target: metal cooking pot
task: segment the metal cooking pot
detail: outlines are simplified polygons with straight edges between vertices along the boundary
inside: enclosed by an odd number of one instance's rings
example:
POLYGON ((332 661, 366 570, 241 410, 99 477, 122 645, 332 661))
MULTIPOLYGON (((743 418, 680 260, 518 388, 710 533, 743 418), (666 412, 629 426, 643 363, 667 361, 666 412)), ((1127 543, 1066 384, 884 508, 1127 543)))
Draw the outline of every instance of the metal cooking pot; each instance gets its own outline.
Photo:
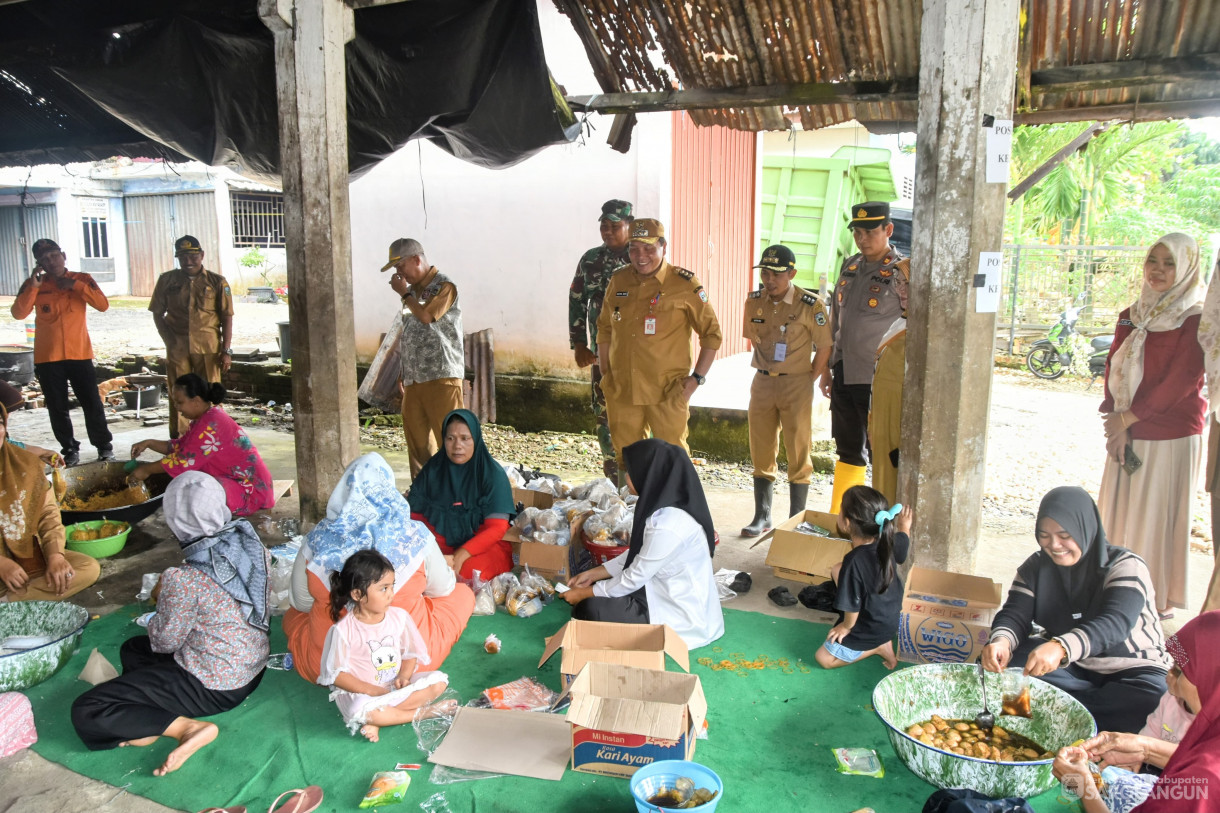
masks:
POLYGON ((32 348, 20 345, 0 345, 0 378, 16 385, 30 383, 34 378, 34 352, 32 348))
MULTIPOLYGON (((100 461, 64 469, 64 476, 67 486, 66 497, 86 498, 101 491, 120 491, 126 488, 127 475, 124 462, 104 462, 100 461)), ((151 515, 160 507, 164 492, 172 478, 163 472, 151 476, 145 482, 153 497, 143 503, 97 511, 60 511, 64 525, 91 520, 110 520, 123 521, 134 524, 151 515)))

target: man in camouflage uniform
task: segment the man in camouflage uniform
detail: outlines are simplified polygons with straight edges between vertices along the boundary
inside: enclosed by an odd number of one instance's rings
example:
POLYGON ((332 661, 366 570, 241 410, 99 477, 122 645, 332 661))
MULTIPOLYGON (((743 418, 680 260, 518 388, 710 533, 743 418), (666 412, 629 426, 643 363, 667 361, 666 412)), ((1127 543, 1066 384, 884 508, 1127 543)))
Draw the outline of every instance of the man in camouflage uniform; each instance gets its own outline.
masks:
POLYGON ((606 402, 601 386, 602 373, 597 354, 597 325, 607 284, 612 273, 629 263, 628 248, 630 227, 632 220, 632 203, 620 200, 608 200, 603 206, 599 221, 603 244, 585 252, 578 264, 570 289, 569 311, 570 341, 579 368, 591 367, 592 392, 591 399, 603 461, 604 474, 613 480, 617 478, 617 466, 606 413, 606 402))

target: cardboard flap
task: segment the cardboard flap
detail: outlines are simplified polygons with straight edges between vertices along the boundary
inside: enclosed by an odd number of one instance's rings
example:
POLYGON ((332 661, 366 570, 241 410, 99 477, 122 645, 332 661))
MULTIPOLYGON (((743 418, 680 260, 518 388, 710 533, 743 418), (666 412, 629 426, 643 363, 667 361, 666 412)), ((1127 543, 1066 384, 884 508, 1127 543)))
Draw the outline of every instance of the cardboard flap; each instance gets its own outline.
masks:
POLYGON ((908 576, 906 587, 906 595, 925 595, 955 600, 967 606, 990 608, 999 607, 1002 601, 1002 585, 985 577, 954 573, 913 566, 908 576))
POLYGON ((634 698, 602 697, 590 694, 574 698, 567 715, 568 722, 590 728, 669 740, 679 740, 685 732, 686 707, 682 705, 668 704, 634 698))
POLYGON ((706 702, 698 676, 594 662, 582 669, 567 692, 573 698, 567 714, 568 722, 585 727, 671 740, 679 740, 686 731, 687 716, 701 726, 706 714, 706 702))
POLYGON ((563 645, 570 622, 563 626, 551 636, 545 639, 546 643, 543 654, 538 664, 539 669, 563 645))
POLYGON ((668 625, 662 625, 664 633, 664 650, 684 671, 689 672, 689 651, 685 643, 675 630, 668 625))

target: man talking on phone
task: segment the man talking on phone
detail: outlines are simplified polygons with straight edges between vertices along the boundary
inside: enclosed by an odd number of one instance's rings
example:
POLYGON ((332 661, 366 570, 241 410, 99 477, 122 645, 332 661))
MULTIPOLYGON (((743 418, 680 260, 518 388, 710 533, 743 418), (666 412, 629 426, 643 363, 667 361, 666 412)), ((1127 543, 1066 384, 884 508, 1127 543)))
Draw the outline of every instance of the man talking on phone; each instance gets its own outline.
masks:
POLYGON ((67 271, 65 254, 55 241, 44 237, 33 244, 32 251, 36 264, 30 277, 23 283, 11 308, 12 317, 20 321, 35 311, 36 333, 34 350, 35 374, 43 392, 52 428, 66 465, 73 466, 80 462, 80 444, 75 438, 69 410, 68 386, 70 382, 84 413, 88 437, 102 461, 114 461, 111 432, 107 427, 103 405, 98 390, 91 343, 86 324, 87 305, 104 312, 109 308, 108 299, 88 273, 67 271))

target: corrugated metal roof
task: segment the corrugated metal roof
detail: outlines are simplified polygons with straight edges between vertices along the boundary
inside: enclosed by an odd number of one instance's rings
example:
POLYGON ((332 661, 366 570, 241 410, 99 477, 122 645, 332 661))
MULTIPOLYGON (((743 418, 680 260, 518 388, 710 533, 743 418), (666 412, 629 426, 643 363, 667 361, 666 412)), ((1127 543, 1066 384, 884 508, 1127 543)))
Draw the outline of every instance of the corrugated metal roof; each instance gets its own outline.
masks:
MULTIPOLYGON (((672 0, 553 0, 580 35, 603 90, 608 93, 753 87, 818 83, 904 82, 906 87, 918 79, 922 2, 907 0, 700 0, 697 4, 672 0)), ((1016 85, 1018 120, 1033 121, 1112 117, 1137 120, 1220 114, 1220 84, 1213 57, 1220 49, 1220 0, 1022 0, 1023 18, 1016 85), (1062 70, 1108 64, 1111 87, 1081 90, 1077 82, 1102 76, 1095 70, 1062 70)), ((877 130, 915 122, 918 104, 906 92, 893 101, 688 111, 699 125, 718 124, 745 130, 784 129, 790 117, 809 130, 855 119, 877 130)))

